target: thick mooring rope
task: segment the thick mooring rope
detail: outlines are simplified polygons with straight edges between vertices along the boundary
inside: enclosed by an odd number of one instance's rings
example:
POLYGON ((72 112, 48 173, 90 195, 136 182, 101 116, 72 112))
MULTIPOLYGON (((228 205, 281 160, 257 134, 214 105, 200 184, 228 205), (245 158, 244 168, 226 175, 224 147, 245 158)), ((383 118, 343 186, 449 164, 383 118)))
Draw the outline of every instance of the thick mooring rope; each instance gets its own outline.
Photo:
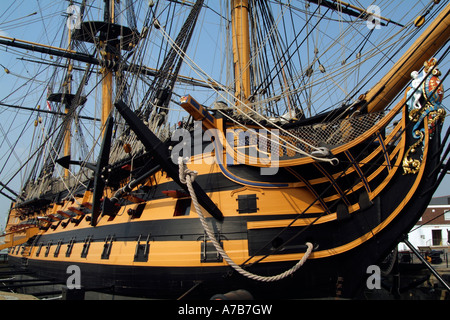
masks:
POLYGON ((245 270, 234 262, 228 255, 221 246, 210 229, 202 212, 202 210, 197 200, 195 192, 193 188, 192 183, 197 175, 197 172, 187 168, 181 157, 179 159, 179 178, 182 183, 187 185, 191 198, 202 225, 208 237, 217 251, 228 264, 240 274, 251 279, 264 282, 272 282, 280 280, 295 273, 305 262, 309 257, 312 251, 313 247, 312 243, 306 242, 307 250, 302 258, 290 269, 280 274, 273 276, 262 276, 251 273, 245 270))

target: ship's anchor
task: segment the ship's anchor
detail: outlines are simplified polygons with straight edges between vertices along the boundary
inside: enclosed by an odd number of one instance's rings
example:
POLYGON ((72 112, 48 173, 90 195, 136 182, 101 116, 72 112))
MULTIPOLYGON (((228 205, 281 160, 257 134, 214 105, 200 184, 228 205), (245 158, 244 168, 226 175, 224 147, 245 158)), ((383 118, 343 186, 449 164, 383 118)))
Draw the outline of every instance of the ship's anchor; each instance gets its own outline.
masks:
MULTIPOLYGON (((179 179, 178 170, 179 172, 178 166, 170 160, 170 153, 168 149, 164 144, 143 122, 123 101, 119 101, 114 104, 117 110, 121 115, 145 147, 147 152, 153 156, 155 160, 167 174, 169 176, 187 192, 187 187, 179 179)), ((219 220, 224 219, 221 211, 210 198, 199 184, 193 182, 192 186, 200 204, 206 210, 215 218, 219 220)))
POLYGON ((91 225, 94 226, 96 225, 98 217, 101 211, 101 200, 106 183, 105 178, 102 174, 104 172, 104 168, 108 165, 110 150, 113 125, 113 117, 110 115, 105 125, 105 130, 98 160, 96 165, 94 177, 93 197, 92 204, 92 216, 91 225))

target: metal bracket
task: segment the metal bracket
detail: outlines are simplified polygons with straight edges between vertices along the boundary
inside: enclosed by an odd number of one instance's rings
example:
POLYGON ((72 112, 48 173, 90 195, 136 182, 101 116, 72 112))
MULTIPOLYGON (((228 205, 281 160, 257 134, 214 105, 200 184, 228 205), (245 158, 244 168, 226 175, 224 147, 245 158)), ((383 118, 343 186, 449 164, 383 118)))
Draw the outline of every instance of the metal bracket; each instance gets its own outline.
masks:
POLYGON ((111 252, 112 243, 114 239, 113 238, 114 236, 109 237, 108 235, 106 239, 101 257, 101 259, 105 260, 110 258, 109 257, 111 252))
POLYGON ((150 234, 148 234, 145 244, 141 244, 140 242, 141 238, 142 235, 139 235, 138 241, 136 246, 134 258, 134 262, 147 262, 148 260, 150 244, 149 245, 150 238, 150 234))
POLYGON ((85 240, 83 246, 83 248, 81 254, 81 258, 86 258, 87 255, 89 250, 91 241, 92 241, 92 236, 88 236, 85 240))
MULTIPOLYGON (((208 238, 206 234, 205 234, 203 238, 203 242, 201 244, 201 254, 200 261, 203 262, 222 262, 223 260, 222 256, 219 253, 216 249, 214 245, 211 241, 208 241, 208 238)), ((223 243, 221 240, 220 234, 219 232, 218 239, 221 246, 222 247, 223 247, 223 243)))

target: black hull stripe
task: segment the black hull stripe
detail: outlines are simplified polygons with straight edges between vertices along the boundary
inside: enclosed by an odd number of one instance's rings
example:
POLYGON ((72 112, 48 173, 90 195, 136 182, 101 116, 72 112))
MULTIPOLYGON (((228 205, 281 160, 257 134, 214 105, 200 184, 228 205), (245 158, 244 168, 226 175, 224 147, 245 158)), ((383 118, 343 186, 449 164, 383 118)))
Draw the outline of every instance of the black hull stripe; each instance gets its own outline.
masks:
MULTIPOLYGON (((114 239, 120 241, 136 241, 141 234, 145 239, 149 233, 152 241, 195 241, 202 240, 204 235, 204 230, 198 218, 172 218, 174 219, 141 221, 122 223, 118 223, 105 226, 89 227, 64 231, 41 235, 35 245, 41 242, 46 244, 49 240, 55 243, 60 240, 67 244, 73 237, 78 241, 85 240, 88 236, 92 236, 92 241, 105 241, 106 237, 114 236, 114 239)), ((278 219, 293 219, 298 215, 270 215, 260 216, 226 217, 222 223, 214 219, 207 219, 214 230, 219 230, 221 235, 225 236, 229 240, 236 240, 247 239, 247 221, 262 221, 278 219)))

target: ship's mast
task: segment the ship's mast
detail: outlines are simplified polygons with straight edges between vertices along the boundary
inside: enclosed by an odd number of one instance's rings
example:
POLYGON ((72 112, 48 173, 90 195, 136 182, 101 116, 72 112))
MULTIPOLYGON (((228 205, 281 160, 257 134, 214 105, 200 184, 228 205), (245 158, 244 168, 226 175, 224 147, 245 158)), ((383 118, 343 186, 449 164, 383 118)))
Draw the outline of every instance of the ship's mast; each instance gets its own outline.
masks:
MULTIPOLYGON (((101 116, 102 126, 104 126, 107 120, 112 108, 112 80, 113 74, 111 69, 105 64, 101 71, 103 76, 102 85, 102 111, 101 116)), ((104 19, 105 23, 114 23, 114 0, 104 0, 105 4, 104 15, 104 19)), ((101 44, 104 49, 101 53, 104 57, 106 61, 109 61, 111 57, 111 52, 109 52, 107 40, 105 40, 105 43, 101 44)))
MULTIPOLYGON (((71 126, 69 123, 66 128, 64 139, 64 157, 70 156, 71 150, 71 126)), ((65 82, 66 90, 66 94, 71 94, 72 75, 73 65, 72 61, 69 57, 68 62, 67 77, 65 82)), ((71 29, 68 32, 68 49, 66 50, 71 50, 71 29)), ((69 168, 64 169, 64 178, 67 179, 69 178, 69 168)), ((70 105, 66 103, 65 106, 65 111, 66 117, 69 112, 70 105)), ((69 5, 73 5, 73 1, 70 1, 69 5)))
POLYGON ((233 52, 233 56, 235 80, 235 96, 237 100, 237 106, 244 110, 244 106, 240 103, 247 103, 251 93, 250 78, 250 47, 249 24, 249 15, 248 0, 231 0, 232 33, 233 52))

